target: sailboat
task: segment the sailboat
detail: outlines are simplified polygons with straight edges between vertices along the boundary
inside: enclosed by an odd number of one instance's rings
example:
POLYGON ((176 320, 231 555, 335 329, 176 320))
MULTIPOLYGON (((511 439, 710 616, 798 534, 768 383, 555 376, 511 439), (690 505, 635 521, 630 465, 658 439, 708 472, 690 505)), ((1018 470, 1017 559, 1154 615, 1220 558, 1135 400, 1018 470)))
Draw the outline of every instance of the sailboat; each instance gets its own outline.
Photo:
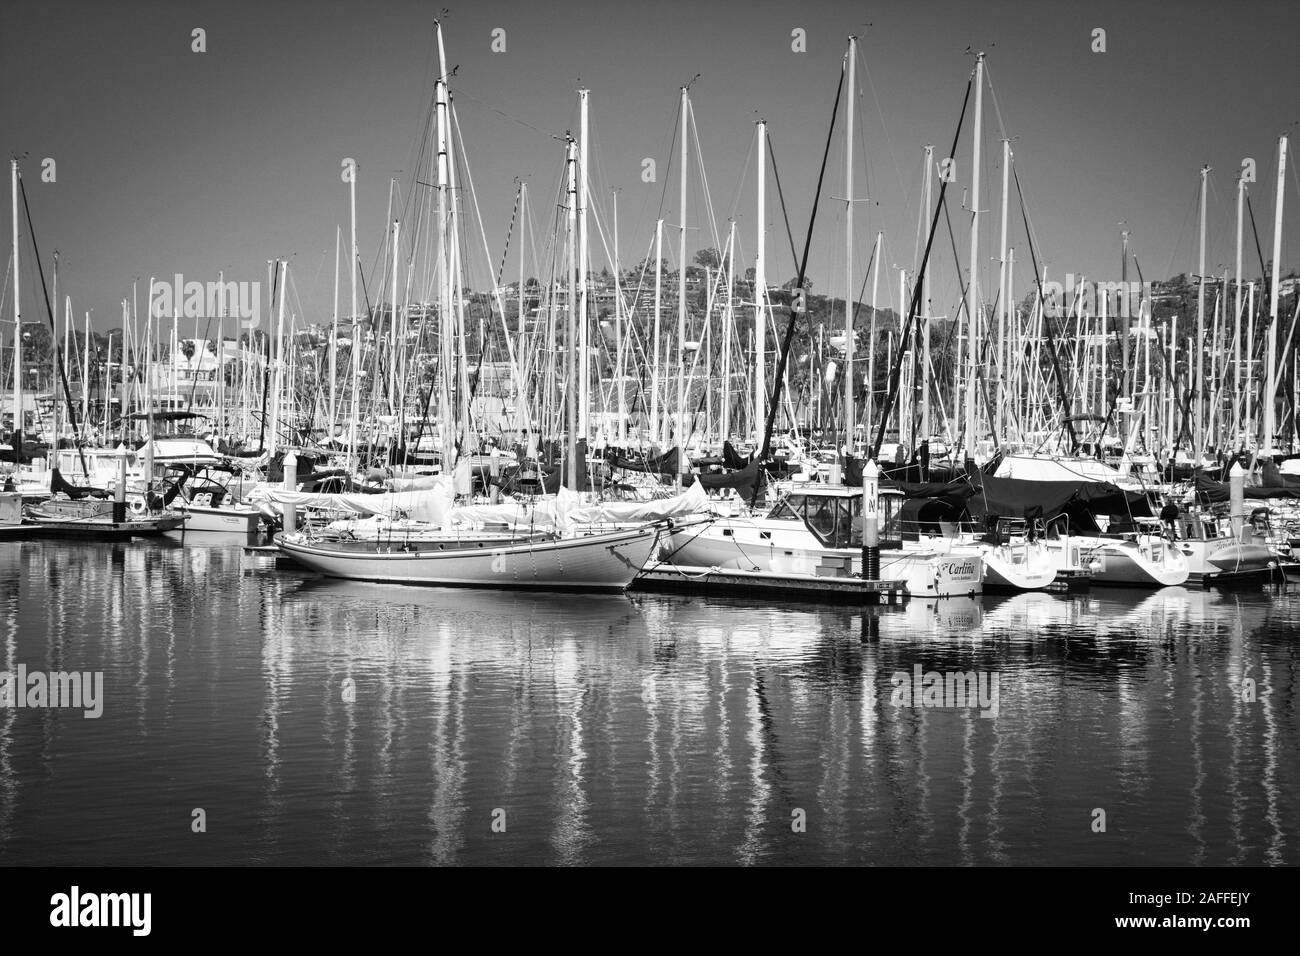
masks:
MULTIPOLYGON (((629 511, 631 526, 610 515, 595 515, 597 522, 561 520, 541 530, 525 517, 526 506, 510 503, 491 515, 475 514, 482 509, 466 508, 459 523, 454 514, 445 514, 442 526, 395 521, 398 515, 386 515, 359 534, 338 522, 323 530, 287 531, 273 539, 283 554, 307 568, 332 577, 426 585, 520 589, 621 590, 627 587, 650 559, 672 528, 673 518, 650 518, 629 511)), ((568 317, 565 356, 565 388, 566 480, 555 506, 567 495, 569 504, 578 504, 580 407, 586 396, 578 386, 580 338, 576 313, 578 300, 575 275, 585 263, 576 250, 580 183, 586 183, 588 160, 572 137, 567 137, 565 170, 568 223, 566 270, 568 317)), ((445 218, 447 194, 456 176, 449 141, 451 129, 441 26, 437 26, 441 72, 435 93, 438 112, 439 159, 437 172, 440 222, 445 218)), ((445 471, 459 456, 467 469, 472 451, 465 408, 452 412, 447 395, 452 391, 453 361, 443 361, 439 374, 445 422, 457 419, 455 429, 462 440, 454 455, 447 439, 445 471)), ((451 218, 439 268, 444 320, 449 317, 453 289, 459 289, 455 216, 451 218)), ((464 376, 464 324, 456 331, 464 376)), ((445 335, 441 347, 445 358, 452 349, 451 335, 445 335)))

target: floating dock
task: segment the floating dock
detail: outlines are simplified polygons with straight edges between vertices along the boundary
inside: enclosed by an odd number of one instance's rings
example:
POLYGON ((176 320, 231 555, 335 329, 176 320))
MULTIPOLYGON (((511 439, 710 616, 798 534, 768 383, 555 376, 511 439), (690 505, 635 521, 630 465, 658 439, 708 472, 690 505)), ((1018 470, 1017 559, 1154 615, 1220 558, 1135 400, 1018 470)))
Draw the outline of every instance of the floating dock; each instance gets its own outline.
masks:
MULTIPOLYGON (((103 518, 57 518, 36 516, 27 519, 21 527, 29 537, 58 537, 99 540, 126 540, 138 537, 160 535, 166 531, 183 530, 184 516, 149 517, 118 522, 103 518)), ((11 536, 19 536, 19 532, 14 532, 11 536)))
POLYGON ((1300 569, 1300 565, 1285 565, 1279 562, 1270 562, 1267 567, 1238 570, 1227 570, 1208 573, 1190 575, 1188 584, 1208 589, 1212 588, 1227 589, 1235 587, 1249 587, 1261 585, 1284 585, 1289 575, 1293 574, 1291 567, 1300 569))
POLYGON ((1056 577, 1044 590, 1055 593, 1076 592, 1090 590, 1092 583, 1092 571, 1084 569, 1072 568, 1058 571, 1056 577))
POLYGON ((276 569, 301 571, 306 573, 307 569, 287 555, 285 555, 277 545, 270 544, 268 545, 247 545, 242 548, 244 554, 273 560, 273 565, 276 569))
POLYGON ((902 603, 909 595, 903 580, 870 580, 847 576, 828 576, 683 566, 662 564, 645 570, 632 582, 631 590, 712 595, 731 594, 797 598, 838 603, 869 605, 902 603))

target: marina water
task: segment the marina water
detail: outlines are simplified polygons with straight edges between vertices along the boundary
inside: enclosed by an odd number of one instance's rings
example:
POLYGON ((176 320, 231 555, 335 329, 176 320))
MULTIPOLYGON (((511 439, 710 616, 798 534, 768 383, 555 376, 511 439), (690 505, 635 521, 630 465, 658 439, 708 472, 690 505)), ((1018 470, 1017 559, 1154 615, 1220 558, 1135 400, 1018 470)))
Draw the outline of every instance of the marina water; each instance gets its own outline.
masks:
POLYGON ((276 567, 232 539, 191 540, 142 543, 8 542, 0 552, 0 670, 102 672, 103 713, 95 720, 72 708, 0 708, 0 864, 762 864, 1295 864, 1300 862, 1300 712, 1295 701, 1300 592, 1282 590, 1031 593, 868 609, 637 594, 614 596, 464 591, 334 581, 276 567), (973 674, 998 688, 996 716, 974 700, 897 698, 929 675, 973 674))

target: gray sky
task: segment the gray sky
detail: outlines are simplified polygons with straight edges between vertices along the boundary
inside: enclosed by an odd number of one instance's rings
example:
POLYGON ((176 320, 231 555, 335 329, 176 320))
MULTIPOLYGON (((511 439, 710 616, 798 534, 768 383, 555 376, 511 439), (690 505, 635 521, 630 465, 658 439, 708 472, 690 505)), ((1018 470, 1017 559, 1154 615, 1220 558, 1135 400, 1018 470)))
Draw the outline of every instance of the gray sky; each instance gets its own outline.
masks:
MULTIPOLYGON (((498 265, 514 201, 516 176, 528 180, 539 252, 554 211, 566 130, 577 130, 576 88, 591 89, 594 200, 610 229, 611 190, 618 189, 620 252, 627 267, 645 255, 657 215, 678 224, 676 156, 668 160, 680 87, 698 73, 691 96, 718 229, 734 217, 746 260, 755 250, 754 120, 767 118, 796 243, 801 247, 847 35, 861 33, 857 115, 855 285, 860 282, 877 229, 885 231, 884 267, 914 265, 924 144, 948 151, 973 60, 966 48, 985 49, 993 93, 985 95, 980 282, 996 289, 1001 138, 1011 136, 1039 251, 1052 273, 1119 279, 1119 231, 1127 227, 1147 279, 1196 269, 1198 169, 1211 164, 1208 266, 1219 271, 1234 260, 1235 182, 1242 156, 1257 159, 1259 180, 1250 190, 1265 257, 1271 257, 1276 138, 1300 121, 1295 3, 998 2, 565 3, 479 2, 454 6, 443 23, 455 100, 492 257, 471 233, 470 285, 484 289, 498 265), (658 182, 640 181, 644 157, 657 158, 658 182), (794 28, 806 30, 807 53, 791 52, 794 28), (506 52, 491 52, 492 30, 505 29, 506 52), (1106 29, 1106 53, 1089 49, 1097 27, 1106 29)), ((90 2, 6 0, 0 13, 0 142, 21 160, 48 276, 52 250, 61 251, 61 291, 102 330, 121 324, 119 303, 139 276, 142 311, 149 275, 265 281, 267 258, 292 255, 293 309, 325 321, 331 310, 335 226, 348 227, 348 196, 339 174, 342 157, 357 158, 360 254, 374 295, 391 178, 409 192, 436 67, 432 4, 413 2, 90 2), (57 182, 40 182, 44 157, 57 160, 57 182), (206 29, 207 53, 190 51, 194 27, 206 29)), ((812 250, 814 292, 844 290, 844 146, 841 114, 812 250)), ((960 208, 971 170, 970 116, 949 193, 959 259, 966 268, 969 215, 960 208)), ((779 283, 795 274, 773 180, 769 182, 769 280, 779 283)), ((714 243, 702 209, 703 185, 692 155, 687 254, 714 243)), ((1300 180, 1289 170, 1283 270, 1300 263, 1300 180)), ((936 244, 936 310, 950 311, 958 293, 947 233, 936 244)), ((1017 296, 1031 284, 1023 225, 1013 204, 1011 242, 1017 249, 1017 296)), ((35 270, 24 238, 23 307, 26 318, 39 318, 35 270)), ((895 304, 899 279, 892 269, 881 277, 881 306, 895 304)), ((1247 274, 1259 273, 1253 243, 1248 237, 1247 274)), ((677 233, 670 227, 664 249, 676 260, 677 233)), ((517 274, 517 236, 504 281, 517 274)), ((594 242, 593 265, 607 261, 594 242)))

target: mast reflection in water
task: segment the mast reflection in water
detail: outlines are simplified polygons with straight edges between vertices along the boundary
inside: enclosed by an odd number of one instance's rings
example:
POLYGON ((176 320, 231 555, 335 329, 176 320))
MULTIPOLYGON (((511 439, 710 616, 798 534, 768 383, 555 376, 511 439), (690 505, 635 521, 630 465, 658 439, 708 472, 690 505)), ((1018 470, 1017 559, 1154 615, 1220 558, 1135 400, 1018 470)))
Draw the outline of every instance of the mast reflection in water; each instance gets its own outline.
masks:
POLYGON ((0 864, 279 863, 455 863, 1292 864, 1300 863, 1296 685, 1300 596, 1262 591, 1222 595, 1174 588, 1152 594, 1097 590, 1083 597, 1030 594, 869 611, 704 599, 469 592, 336 582, 273 569, 232 543, 212 546, 9 543, 0 555, 0 669, 103 671, 104 716, 89 721, 77 710, 0 708, 0 864), (997 717, 964 706, 895 706, 896 676, 977 672, 998 680, 997 717), (194 810, 203 809, 207 832, 193 832, 194 810), (1106 832, 1094 832, 1095 809, 1105 810, 1106 832))

